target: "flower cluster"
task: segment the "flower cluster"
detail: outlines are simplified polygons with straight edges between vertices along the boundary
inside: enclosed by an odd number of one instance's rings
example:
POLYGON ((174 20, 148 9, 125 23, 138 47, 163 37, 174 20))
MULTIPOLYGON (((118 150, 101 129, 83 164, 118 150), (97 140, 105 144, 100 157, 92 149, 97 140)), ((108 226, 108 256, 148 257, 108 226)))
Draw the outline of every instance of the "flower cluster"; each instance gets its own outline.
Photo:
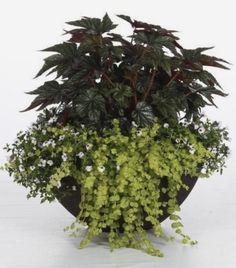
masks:
MULTIPOLYGON (((215 171, 221 171, 225 164, 225 159, 230 151, 225 143, 228 139, 228 134, 226 129, 220 127, 218 123, 209 121, 199 122, 194 125, 188 123, 173 125, 168 123, 160 124, 156 118, 153 126, 140 128, 134 121, 128 135, 122 134, 118 119, 113 121, 112 128, 105 128, 100 136, 96 130, 85 128, 84 126, 76 127, 68 125, 64 127, 56 123, 56 117, 50 121, 54 124, 43 124, 41 119, 25 132, 20 132, 17 136, 17 140, 11 145, 6 145, 6 150, 11 154, 9 162, 5 165, 5 169, 14 177, 16 181, 29 189, 28 197, 40 196, 42 201, 51 201, 58 197, 59 190, 65 189, 64 195, 68 191, 80 191, 81 195, 80 212, 73 226, 80 224, 89 226, 87 232, 81 243, 82 248, 105 228, 110 228, 109 241, 112 248, 116 248, 124 246, 142 249, 152 255, 161 255, 160 251, 148 240, 142 227, 145 220, 151 223, 157 236, 164 235, 158 217, 162 212, 164 204, 159 198, 161 191, 165 192, 170 200, 166 204, 173 220, 172 228, 182 237, 183 243, 192 243, 191 239, 182 233, 179 219, 176 213, 179 209, 176 197, 179 189, 184 186, 181 179, 186 173, 192 176, 207 177, 215 171), (73 177, 75 182, 72 186, 63 188, 63 177, 73 177), (162 189, 158 186, 166 179, 169 186, 162 189), (124 223, 120 226, 120 217, 124 218, 124 223), (119 227, 124 229, 123 233, 118 232, 119 227), (137 234, 141 239, 136 239, 137 234)), ((72 235, 76 235, 76 226, 75 229, 72 235)))

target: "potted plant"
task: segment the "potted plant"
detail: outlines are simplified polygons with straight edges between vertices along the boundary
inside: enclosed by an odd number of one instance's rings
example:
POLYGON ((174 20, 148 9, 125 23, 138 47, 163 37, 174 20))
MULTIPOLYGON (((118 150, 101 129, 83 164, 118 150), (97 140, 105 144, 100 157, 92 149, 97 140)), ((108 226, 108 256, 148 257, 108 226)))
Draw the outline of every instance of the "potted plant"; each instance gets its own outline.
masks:
POLYGON ((7 144, 5 148, 11 155, 9 162, 5 164, 5 169, 14 177, 14 181, 29 189, 28 197, 40 197, 42 202, 58 199, 77 219, 65 230, 70 230, 72 236, 76 236, 81 226, 88 226, 80 247, 86 246, 95 236, 106 230, 111 248, 130 247, 143 250, 152 255, 162 256, 162 252, 149 241, 146 230, 152 228, 155 235, 170 239, 174 238, 165 236, 160 223, 169 216, 174 230, 182 239, 183 243, 196 243, 183 233, 181 219, 178 215, 180 205, 190 192, 198 178, 210 176, 215 171, 222 172, 229 149, 227 145, 228 133, 218 122, 207 119, 202 113, 202 109, 208 105, 215 106, 214 95, 226 96, 216 79, 205 67, 210 66, 228 69, 226 60, 204 54, 211 47, 202 47, 194 49, 184 49, 174 31, 167 30, 159 26, 135 20, 123 15, 117 16, 130 24, 133 31, 128 38, 113 32, 116 27, 107 14, 102 19, 85 17, 77 21, 67 22, 75 28, 64 32, 71 35, 70 40, 43 50, 54 53, 46 58, 43 66, 36 76, 54 74, 54 78, 27 94, 37 95, 25 112, 36 108, 40 112, 36 120, 28 130, 19 132, 13 145, 7 144))

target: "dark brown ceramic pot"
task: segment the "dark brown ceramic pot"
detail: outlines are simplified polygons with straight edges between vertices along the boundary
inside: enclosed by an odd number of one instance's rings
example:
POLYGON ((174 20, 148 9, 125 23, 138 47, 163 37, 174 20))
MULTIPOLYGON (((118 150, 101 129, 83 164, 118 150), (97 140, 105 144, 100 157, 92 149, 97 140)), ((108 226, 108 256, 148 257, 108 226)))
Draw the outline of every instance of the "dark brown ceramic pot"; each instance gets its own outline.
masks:
MULTIPOLYGON (((68 194, 63 197, 57 198, 60 203, 73 215, 76 217, 79 214, 80 210, 79 206, 80 200, 80 189, 77 185, 77 191, 72 191, 68 189, 72 189, 73 185, 75 185, 75 180, 71 177, 66 177, 62 179, 62 185, 58 192, 56 196, 61 192, 67 191, 67 189, 69 194, 68 194)), ((197 181, 197 177, 183 176, 182 179, 183 183, 188 186, 188 190, 187 190, 183 188, 180 189, 177 195, 177 200, 179 205, 181 205, 188 196, 192 190, 197 181)), ((163 213, 159 218, 160 223, 169 217, 169 215, 166 208, 163 208, 163 213)), ((145 221, 143 227, 146 231, 147 230, 152 228, 152 223, 148 222, 145 221)), ((169 199, 168 198, 167 194, 162 193, 160 197, 160 201, 164 202, 169 199)), ((162 185, 159 186, 161 187, 165 187, 167 183, 167 181, 163 180, 162 185)), ((102 231, 106 232, 109 232, 109 228, 107 228, 102 231)), ((121 217, 120 221, 120 225, 121 227, 123 222, 123 221, 121 217)), ((121 233, 122 231, 122 227, 120 229, 121 233)))

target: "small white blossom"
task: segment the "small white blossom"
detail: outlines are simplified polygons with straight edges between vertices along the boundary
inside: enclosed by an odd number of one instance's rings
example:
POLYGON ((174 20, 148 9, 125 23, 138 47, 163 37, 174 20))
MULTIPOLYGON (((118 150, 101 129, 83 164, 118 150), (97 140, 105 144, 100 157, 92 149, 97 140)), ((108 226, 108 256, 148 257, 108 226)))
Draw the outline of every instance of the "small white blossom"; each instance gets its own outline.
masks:
POLYGON ((60 135, 59 137, 59 141, 63 141, 65 139, 65 135, 60 135))
POLYGON ((79 153, 75 155, 79 157, 79 158, 83 158, 84 154, 83 152, 79 152, 79 153))
POLYGON ((46 147, 50 145, 53 147, 57 146, 56 145, 55 141, 51 139, 47 141, 46 141, 41 145, 44 147, 46 147))
POLYGON ((138 137, 142 136, 142 131, 140 130, 137 131, 137 135, 138 137))
POLYGON ((96 79, 95 80, 96 83, 100 83, 101 81, 101 77, 100 77, 96 79))
POLYGON ((18 152, 21 157, 24 156, 25 153, 23 149, 20 149, 18 152))
POLYGON ((117 171, 121 170, 120 169, 120 166, 118 164, 116 167, 117 171))
POLYGON ((180 143, 180 139, 177 138, 175 141, 177 144, 180 143))
POLYGON ((81 124, 81 128, 84 129, 85 125, 83 124, 81 124))
POLYGON ((72 190, 75 191, 77 190, 77 187, 76 186, 72 186, 72 190))
POLYGON ((64 153, 63 152, 62 157, 63 161, 66 161, 68 158, 66 154, 64 153))
POLYGON ((57 121, 57 117, 55 116, 53 117, 51 117, 48 122, 50 124, 52 124, 56 122, 57 121))
POLYGON ((52 160, 48 160, 47 163, 50 167, 51 166, 54 164, 52 160))
POLYGON ((81 133, 79 132, 75 132, 74 135, 77 136, 81 133))
POLYGON ((48 132, 44 129, 43 128, 42 132, 44 135, 48 132))
POLYGON ((218 152, 217 148, 212 148, 211 152, 215 154, 218 152))
POLYGON ((85 56, 90 56, 90 53, 85 53, 85 56))
POLYGON ((86 150, 90 150, 91 149, 93 145, 91 144, 86 144, 86 150))
POLYGON ((30 170, 32 171, 36 169, 35 168, 34 166, 30 166, 30 170))
POLYGON ((87 166, 86 165, 85 170, 88 172, 92 171, 92 166, 87 166))
POLYGON ((36 138, 33 137, 31 140, 31 141, 35 146, 37 143, 37 142, 36 138))
POLYGON ((21 172, 25 171, 25 169, 23 165, 21 165, 20 164, 19 169, 21 172))
POLYGON ((167 123, 166 123, 162 126, 165 128, 169 128, 169 124, 167 123))
POLYGON ((189 141, 188 138, 185 137, 183 140, 184 145, 185 144, 188 144, 189 141))
POLYGON ((189 153, 192 154, 194 154, 196 150, 195 149, 194 147, 190 147, 189 153))
POLYGON ((45 167, 47 163, 47 161, 43 159, 40 159, 40 161, 38 165, 38 166, 43 167, 45 167))
POLYGON ((205 131, 204 127, 200 127, 198 130, 199 133, 201 134, 205 132, 205 131))
POLYGON ((101 171, 101 173, 105 171, 105 167, 104 166, 100 166, 97 168, 100 173, 101 171))
POLYGON ((134 127, 138 127, 138 125, 134 122, 136 121, 132 121, 133 128, 134 127))
POLYGON ((187 127, 189 124, 187 120, 185 118, 182 122, 182 125, 185 127, 187 127))
POLYGON ((61 182, 59 181, 57 185, 57 188, 60 188, 61 186, 61 182))

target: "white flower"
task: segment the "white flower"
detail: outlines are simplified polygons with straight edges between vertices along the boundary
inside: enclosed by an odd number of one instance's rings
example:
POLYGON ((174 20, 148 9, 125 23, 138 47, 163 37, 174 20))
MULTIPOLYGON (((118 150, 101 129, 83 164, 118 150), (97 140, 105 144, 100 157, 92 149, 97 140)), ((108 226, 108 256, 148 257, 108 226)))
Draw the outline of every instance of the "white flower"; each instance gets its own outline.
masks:
POLYGON ((91 144, 86 144, 86 150, 90 150, 91 149, 93 145, 91 144))
POLYGON ((137 131, 137 135, 138 137, 142 136, 142 131, 140 130, 137 131))
POLYGON ((76 186, 72 186, 72 190, 75 191, 77 190, 77 187, 76 186))
POLYGON ((92 171, 92 166, 87 166, 86 165, 85 170, 88 172, 92 171))
POLYGON ((54 140, 51 140, 51 146, 54 147, 56 146, 56 144, 54 140))
POLYGON ((42 132, 44 135, 48 132, 44 129, 43 128, 42 132))
POLYGON ((166 123, 162 126, 165 128, 169 128, 169 124, 167 123, 166 123))
POLYGON ((218 152, 217 148, 212 148, 211 152, 216 154, 218 152))
POLYGON ((135 122, 135 121, 130 122, 132 123, 133 127, 138 127, 138 126, 135 122))
POLYGON ((33 170, 31 171, 35 170, 35 167, 34 166, 30 166, 30 170, 33 170))
POLYGON ((189 153, 192 154, 194 154, 196 150, 195 149, 194 147, 190 147, 189 153))
POLYGON ((84 129, 85 125, 83 124, 81 124, 81 128, 84 129))
POLYGON ((81 133, 79 132, 75 132, 74 135, 77 136, 81 133))
POLYGON ((48 122, 50 124, 51 124, 57 121, 57 117, 55 116, 53 117, 51 117, 48 122))
POLYGON ((42 146, 44 147, 48 146, 48 141, 44 141, 46 142, 43 142, 42 146))
POLYGON ((101 171, 101 173, 105 171, 105 167, 104 166, 100 166, 97 168, 100 173, 101 171))
POLYGON ((57 184, 57 188, 60 188, 61 187, 61 183, 60 180, 57 184))
POLYGON ((118 164, 116 167, 117 171, 121 170, 120 169, 120 166, 118 164))
POLYGON ((90 53, 85 53, 85 56, 90 56, 90 53))
POLYGON ((23 149, 20 149, 18 152, 21 157, 24 156, 25 153, 23 149))
POLYGON ((60 137, 59 135, 59 141, 63 141, 65 139, 65 135, 61 135, 60 137))
POLYGON ((40 161, 38 165, 38 166, 43 167, 45 167, 47 162, 46 160, 42 159, 40 159, 40 161))
POLYGON ((51 166, 54 164, 52 160, 48 160, 47 163, 50 167, 51 166))
POLYGON ((201 134, 205 132, 205 131, 204 127, 200 127, 198 130, 199 133, 201 134))
POLYGON ((186 127, 186 125, 187 127, 189 123, 188 122, 185 118, 182 123, 182 125, 186 127))
POLYGON ((25 171, 25 169, 23 165, 21 165, 20 164, 19 169, 21 172, 25 171))
POLYGON ((199 127, 199 125, 197 124, 196 125, 195 123, 194 128, 196 131, 199 127))
POLYGON ((207 173, 207 169, 208 168, 204 167, 201 169, 201 173, 206 174, 207 173))
POLYGON ((35 146, 37 144, 37 140, 33 137, 31 140, 31 141, 35 146))
POLYGON ((188 140, 189 142, 188 138, 185 137, 183 140, 184 145, 185 144, 188 144, 188 140))
POLYGON ((177 138, 175 141, 177 144, 180 143, 180 139, 177 138))
POLYGON ((96 83, 100 83, 101 81, 101 77, 100 77, 96 79, 95 80, 96 83))
POLYGON ((79 152, 79 153, 75 155, 79 157, 79 158, 83 158, 84 154, 83 152, 79 152))
POLYGON ((66 161, 68 158, 66 154, 64 153, 63 152, 62 157, 63 161, 66 161))
POLYGON ((56 144, 54 140, 50 139, 51 140, 46 141, 41 145, 44 147, 46 147, 50 145, 53 147, 55 147, 56 144))

